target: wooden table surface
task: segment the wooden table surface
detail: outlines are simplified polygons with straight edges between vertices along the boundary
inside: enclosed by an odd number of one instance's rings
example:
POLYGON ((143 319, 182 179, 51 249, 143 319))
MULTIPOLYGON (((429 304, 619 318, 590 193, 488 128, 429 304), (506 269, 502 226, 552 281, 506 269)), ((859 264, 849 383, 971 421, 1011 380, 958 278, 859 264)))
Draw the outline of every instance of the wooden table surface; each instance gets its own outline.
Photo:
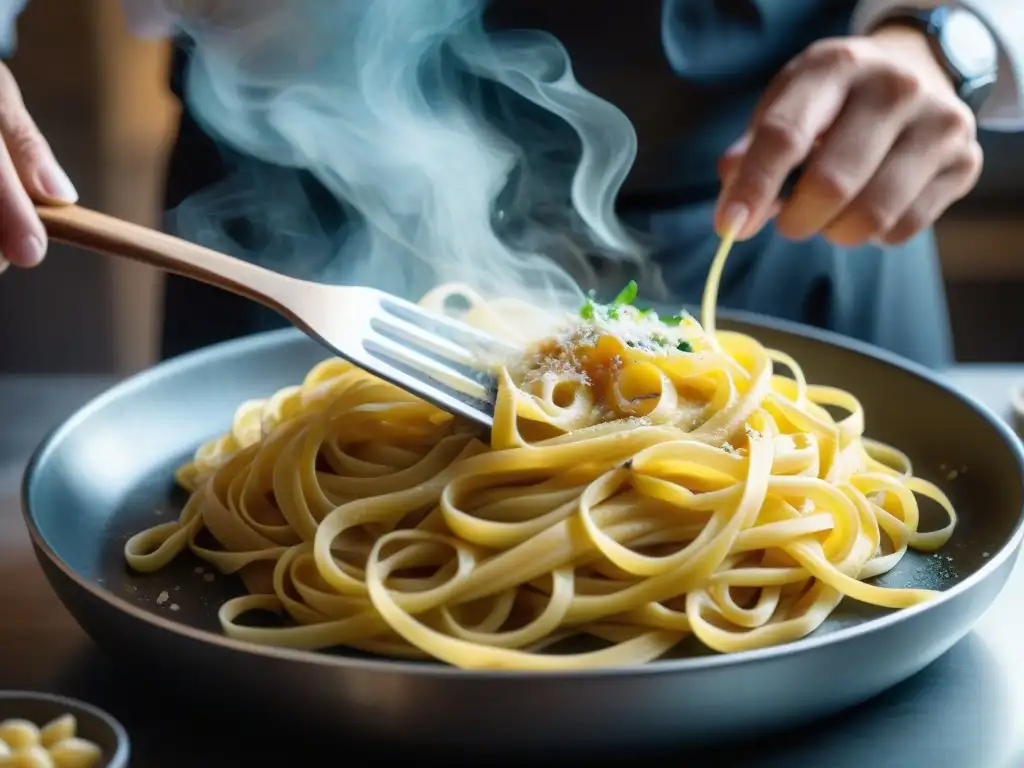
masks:
MULTIPOLYGON (((101 653, 68 614, 52 592, 36 561, 20 515, 19 482, 28 455, 48 430, 112 382, 106 378, 0 378, 0 689, 32 689, 79 697, 109 711, 127 727, 132 741, 132 765, 144 768, 180 768, 320 765, 320 759, 302 753, 286 736, 261 723, 258 738, 249 738, 253 725, 232 721, 229 713, 203 711, 200 702, 185 702, 141 689, 116 662, 101 653)), ((918 676, 873 701, 830 722, 763 744, 706 758, 718 764, 827 768, 931 766, 935 768, 999 768, 1024 765, 1024 634, 1020 608, 1024 595, 1024 568, 1018 567, 1005 591, 972 634, 918 676)), ((966 390, 1007 416, 1009 387, 1024 377, 1024 367, 970 366, 949 374, 966 390)), ((372 763, 348 754, 336 744, 334 761, 350 767, 372 763)), ((680 755, 671 762, 706 763, 692 755, 680 755)))

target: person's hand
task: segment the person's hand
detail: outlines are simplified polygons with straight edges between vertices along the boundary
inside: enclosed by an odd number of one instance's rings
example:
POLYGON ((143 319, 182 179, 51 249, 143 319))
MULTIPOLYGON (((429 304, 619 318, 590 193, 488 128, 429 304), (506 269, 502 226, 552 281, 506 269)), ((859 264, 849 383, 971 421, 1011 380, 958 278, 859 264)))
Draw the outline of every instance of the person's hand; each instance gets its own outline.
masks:
POLYGON ((36 212, 33 201, 51 204, 69 204, 77 201, 77 192, 26 109, 16 81, 8 68, 0 63, 0 171, 0 273, 10 264, 22 267, 31 267, 41 263, 48 246, 46 232, 36 212))
POLYGON ((983 163, 973 115, 959 97, 921 32, 896 25, 884 27, 869 37, 850 37, 820 41, 795 58, 776 78, 760 102, 747 132, 725 155, 718 166, 723 186, 716 213, 716 228, 722 233, 738 219, 747 222, 740 229, 740 239, 752 236, 774 215, 779 232, 796 241, 819 234, 838 244, 851 246, 873 241, 893 244, 905 241, 933 223, 948 206, 965 195, 976 184, 983 163), (779 203, 779 191, 790 172, 802 165, 804 170, 790 196, 779 203))

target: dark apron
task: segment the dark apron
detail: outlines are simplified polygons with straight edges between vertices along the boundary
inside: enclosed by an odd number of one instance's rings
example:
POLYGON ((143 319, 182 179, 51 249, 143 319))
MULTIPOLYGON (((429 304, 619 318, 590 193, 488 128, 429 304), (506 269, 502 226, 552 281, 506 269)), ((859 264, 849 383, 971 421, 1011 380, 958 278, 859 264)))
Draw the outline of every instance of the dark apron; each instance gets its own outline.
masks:
MULTIPOLYGON (((578 5, 540 0, 501 0, 488 12, 489 25, 548 29, 567 45, 580 83, 624 109, 637 128, 641 153, 618 203, 627 223, 650 236, 670 301, 698 304, 717 239, 711 227, 717 187, 716 159, 742 131, 757 98, 776 71, 814 40, 844 33, 856 0, 668 0, 627 4, 617 0, 591 0, 582 16, 578 5)), ((829 329, 878 345, 932 367, 943 367, 952 360, 948 313, 931 231, 902 246, 842 248, 818 238, 798 243, 785 240, 769 225, 758 237, 736 246, 723 278, 719 303, 724 307, 742 309, 829 329)), ((286 172, 295 189, 291 204, 308 210, 320 220, 327 234, 344 228, 342 209, 308 173, 294 174, 222 147, 192 119, 183 82, 189 59, 186 45, 177 46, 173 64, 173 86, 184 106, 179 135, 170 161, 166 203, 169 210, 240 169, 267 184, 286 172)), ((166 281, 162 353, 166 358, 222 340, 284 326, 284 320, 252 302, 172 275, 166 281)), ((250 221, 218 222, 231 236, 234 253, 245 254, 269 236, 250 221)), ((172 216, 168 228, 203 242, 202 227, 176 226, 172 216)), ((607 293, 622 276, 616 272, 601 289, 607 293)))

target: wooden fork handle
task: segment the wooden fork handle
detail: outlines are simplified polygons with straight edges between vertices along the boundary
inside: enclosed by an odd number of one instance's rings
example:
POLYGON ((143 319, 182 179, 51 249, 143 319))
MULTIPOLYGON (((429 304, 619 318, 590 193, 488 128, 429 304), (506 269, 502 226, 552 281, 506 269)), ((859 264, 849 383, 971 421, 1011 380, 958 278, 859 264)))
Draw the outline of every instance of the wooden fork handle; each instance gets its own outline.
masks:
POLYGON ((286 310, 287 297, 300 281, 164 233, 75 205, 65 206, 38 205, 37 211, 51 239, 102 254, 127 258, 224 289, 261 303, 277 311, 286 310))

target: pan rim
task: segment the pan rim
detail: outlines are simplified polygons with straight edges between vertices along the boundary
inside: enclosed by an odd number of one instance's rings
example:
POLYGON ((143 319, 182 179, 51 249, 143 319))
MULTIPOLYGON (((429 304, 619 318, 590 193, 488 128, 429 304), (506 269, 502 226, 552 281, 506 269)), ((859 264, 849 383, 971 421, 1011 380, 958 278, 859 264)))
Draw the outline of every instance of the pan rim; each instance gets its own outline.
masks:
MULTIPOLYGON (((1019 511, 1011 534, 977 571, 938 595, 936 599, 819 635, 813 634, 786 644, 735 653, 653 661, 647 664, 593 669, 538 671, 492 670, 467 670, 446 665, 396 659, 358 658, 308 650, 258 645, 180 623, 145 610, 79 574, 55 552, 37 526, 32 509, 32 492, 38 474, 64 438, 95 412, 128 393, 144 388, 152 381, 220 359, 227 352, 242 354, 280 345, 284 339, 304 335, 292 327, 221 342, 157 364, 123 380, 90 400, 47 434, 28 460, 21 485, 22 516, 36 551, 43 554, 62 575, 91 596, 128 617, 190 640, 210 644, 225 651, 243 653, 284 662, 429 678, 455 678, 477 682, 560 680, 587 681, 601 679, 705 672, 719 668, 763 663, 852 641, 908 621, 957 599, 992 577, 1018 552, 1024 533, 1024 504, 1019 511)), ((878 361, 912 375, 964 402, 982 417, 1005 443, 1017 461, 1018 473, 1024 484, 1024 446, 1008 424, 973 396, 959 390, 938 373, 881 348, 825 330, 748 312, 731 310, 719 313, 722 320, 739 322, 828 344, 878 361)))

